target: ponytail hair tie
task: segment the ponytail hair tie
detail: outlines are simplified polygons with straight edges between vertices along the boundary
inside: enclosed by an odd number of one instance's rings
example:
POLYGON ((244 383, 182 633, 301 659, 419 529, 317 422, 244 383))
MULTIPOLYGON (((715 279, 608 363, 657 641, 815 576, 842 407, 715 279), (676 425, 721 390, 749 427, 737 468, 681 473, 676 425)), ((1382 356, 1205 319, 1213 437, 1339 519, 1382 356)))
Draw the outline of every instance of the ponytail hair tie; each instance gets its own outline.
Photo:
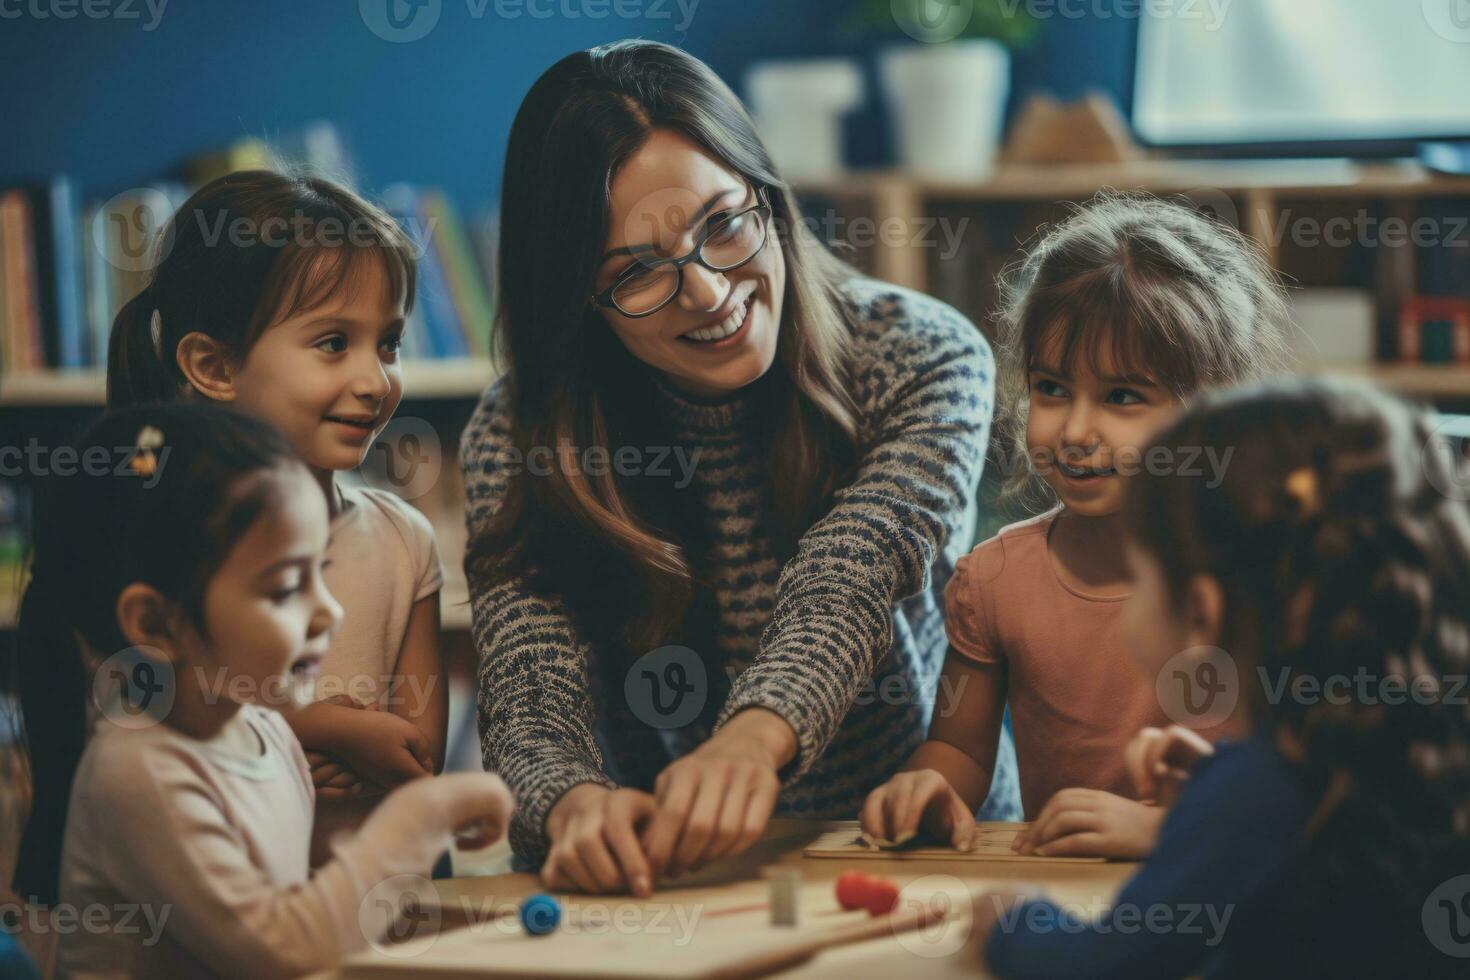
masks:
POLYGON ((1287 474, 1283 487, 1284 491, 1296 503, 1296 517, 1300 520, 1307 520, 1317 515, 1322 507, 1320 478, 1315 468, 1303 465, 1287 474))
POLYGON ((155 355, 161 363, 164 359, 163 348, 163 335, 161 313, 156 307, 152 312, 150 322, 150 332, 152 345, 155 355))
POLYGON ((145 425, 137 434, 135 450, 128 464, 137 475, 147 478, 156 474, 158 462, 155 451, 164 445, 164 437, 160 430, 150 425, 145 425))

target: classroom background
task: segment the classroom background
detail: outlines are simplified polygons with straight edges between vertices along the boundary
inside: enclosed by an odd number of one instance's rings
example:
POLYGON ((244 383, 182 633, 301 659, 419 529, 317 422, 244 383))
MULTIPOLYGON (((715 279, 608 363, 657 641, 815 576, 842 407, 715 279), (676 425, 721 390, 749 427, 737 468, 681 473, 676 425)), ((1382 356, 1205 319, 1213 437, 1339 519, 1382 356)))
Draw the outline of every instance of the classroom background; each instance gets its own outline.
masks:
MULTIPOLYGON (((147 282, 146 237, 196 185, 230 169, 300 163, 343 177, 388 207, 422 244, 420 297, 405 349, 406 398, 384 439, 414 438, 431 464, 406 481, 375 451, 359 477, 405 494, 434 521, 449 580, 443 593, 446 648, 457 652, 451 766, 475 766, 461 488, 455 467, 458 434, 497 368, 489 357, 499 188, 505 141, 519 100, 540 72, 570 51, 634 35, 679 45, 707 62, 748 102, 782 172, 798 188, 811 229, 862 271, 948 300, 988 332, 997 277, 1041 226, 1102 190, 1143 190, 1185 198, 1255 238, 1292 287, 1298 369, 1356 372, 1453 413, 1470 406, 1470 160, 1459 140, 1470 134, 1470 21, 1454 0, 470 0, 254 0, 0 0, 0 447, 58 446, 102 408, 106 335, 117 308, 147 282)), ((30 455, 10 453, 0 471, 0 637, 10 628, 21 589, 30 498, 41 472, 30 455)), ((8 734, 0 761, 12 792, 0 793, 0 864, 7 879, 25 799, 19 759, 8 734)), ((982 493, 980 536, 1015 516, 995 492, 995 458, 982 493)))

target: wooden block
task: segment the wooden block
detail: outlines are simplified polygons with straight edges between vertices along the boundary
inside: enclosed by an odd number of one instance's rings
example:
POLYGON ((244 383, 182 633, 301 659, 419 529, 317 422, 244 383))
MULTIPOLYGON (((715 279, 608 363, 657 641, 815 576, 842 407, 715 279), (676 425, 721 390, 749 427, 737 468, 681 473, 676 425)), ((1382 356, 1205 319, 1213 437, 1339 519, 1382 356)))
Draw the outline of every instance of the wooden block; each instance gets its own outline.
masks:
POLYGON ((890 860, 925 860, 1096 863, 1105 863, 1107 859, 1099 857, 1052 857, 1018 854, 1010 848, 1013 840, 1030 825, 1023 823, 982 822, 978 824, 970 851, 960 852, 951 847, 926 844, 919 838, 892 849, 876 848, 864 841, 858 823, 853 821, 824 834, 803 850, 803 857, 830 859, 874 858, 890 860))

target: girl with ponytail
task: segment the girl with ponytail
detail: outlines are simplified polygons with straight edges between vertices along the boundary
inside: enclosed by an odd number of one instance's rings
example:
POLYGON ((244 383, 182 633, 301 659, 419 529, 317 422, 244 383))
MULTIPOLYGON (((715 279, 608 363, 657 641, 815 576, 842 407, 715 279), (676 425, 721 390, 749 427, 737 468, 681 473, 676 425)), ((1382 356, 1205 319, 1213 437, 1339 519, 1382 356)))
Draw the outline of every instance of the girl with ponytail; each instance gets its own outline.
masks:
POLYGON ((313 790, 309 766, 284 719, 310 701, 312 684, 342 614, 323 581, 328 526, 326 507, 306 467, 272 427, 242 414, 204 405, 161 405, 120 410, 95 423, 75 446, 77 460, 109 460, 54 478, 38 499, 38 525, 20 625, 20 701, 36 794, 21 849, 16 889, 26 901, 88 911, 86 927, 61 935, 59 976, 298 975, 326 967, 375 938, 390 924, 369 891, 395 909, 407 875, 426 873, 456 827, 469 824, 492 840, 509 819, 510 799, 498 777, 478 773, 419 780, 391 794, 329 864, 307 880, 313 790), (142 912, 99 924, 91 911, 99 908, 142 912))
POLYGON ((1143 732, 1126 754, 1139 793, 1178 798, 1163 826, 1153 855, 1100 920, 1084 925, 1049 903, 991 893, 976 902, 989 969, 997 976, 1464 976, 1470 935, 1470 719, 1464 688, 1470 669, 1470 513, 1463 496, 1466 477, 1427 417, 1364 385, 1298 380, 1205 397, 1155 440, 1156 448, 1210 447, 1233 452, 1219 485, 1185 469, 1140 475, 1125 506, 1134 592, 1126 618, 1130 645, 1172 715, 1184 723, 1200 701, 1172 697, 1184 677, 1204 682, 1251 736, 1211 747, 1182 726, 1143 732))
POLYGON ((421 513, 389 490, 339 485, 336 473, 358 469, 404 396, 398 348, 415 295, 415 247, 385 212, 344 187, 320 178, 256 171, 228 174, 203 187, 185 202, 160 233, 152 281, 119 312, 109 349, 108 400, 113 406, 182 398, 226 404, 275 424, 306 463, 327 500, 332 526, 330 587, 344 605, 344 623, 323 667, 316 703, 292 722, 313 766, 318 802, 313 863, 326 861, 333 833, 359 825, 380 795, 403 781, 439 771, 444 758, 448 705, 438 646, 439 596, 443 575, 431 524, 421 513))

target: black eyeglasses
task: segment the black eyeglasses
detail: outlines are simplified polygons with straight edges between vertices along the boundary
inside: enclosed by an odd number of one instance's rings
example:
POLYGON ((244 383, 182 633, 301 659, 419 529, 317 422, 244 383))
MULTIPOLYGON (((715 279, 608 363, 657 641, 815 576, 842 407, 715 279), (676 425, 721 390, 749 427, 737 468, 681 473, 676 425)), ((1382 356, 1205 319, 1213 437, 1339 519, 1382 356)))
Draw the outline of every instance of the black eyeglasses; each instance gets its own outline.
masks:
POLYGON ((640 259, 608 288, 590 298, 595 305, 613 309, 630 318, 645 317, 657 312, 674 299, 682 288, 684 267, 695 262, 713 271, 729 272, 751 261, 764 247, 768 239, 771 211, 765 186, 757 186, 757 203, 748 208, 725 215, 703 227, 692 250, 682 257, 646 262, 640 259))

